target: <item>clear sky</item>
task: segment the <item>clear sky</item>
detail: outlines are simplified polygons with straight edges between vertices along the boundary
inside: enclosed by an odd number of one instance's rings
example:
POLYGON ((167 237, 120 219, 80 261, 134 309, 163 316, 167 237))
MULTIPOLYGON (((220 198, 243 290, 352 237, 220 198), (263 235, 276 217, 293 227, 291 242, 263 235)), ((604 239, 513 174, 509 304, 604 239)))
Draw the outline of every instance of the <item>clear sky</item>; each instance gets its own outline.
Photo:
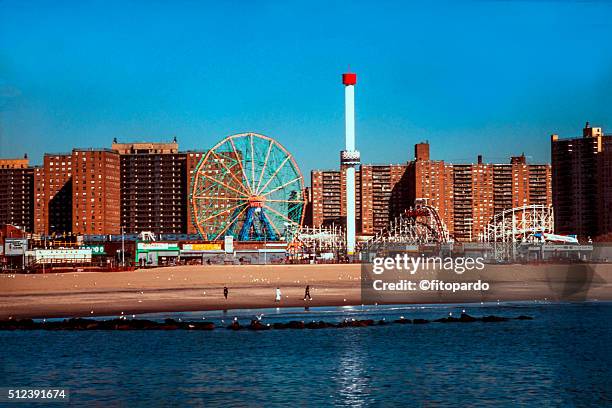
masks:
POLYGON ((114 136, 121 141, 168 141, 177 136, 181 149, 206 149, 226 135, 250 130, 275 137, 293 153, 306 177, 312 168, 337 168, 343 141, 343 89, 339 75, 349 67, 359 74, 356 92, 357 144, 365 163, 402 163, 413 158, 413 143, 429 139, 433 158, 459 162, 473 161, 479 152, 489 161, 505 161, 508 156, 525 152, 531 162, 549 161, 549 135, 578 136, 586 119, 612 133, 612 4, 601 1, 492 1, 446 2, 214 1, 106 1, 0 1, 0 157, 30 155, 32 163, 40 164, 43 152, 69 151, 73 147, 109 147, 114 136))

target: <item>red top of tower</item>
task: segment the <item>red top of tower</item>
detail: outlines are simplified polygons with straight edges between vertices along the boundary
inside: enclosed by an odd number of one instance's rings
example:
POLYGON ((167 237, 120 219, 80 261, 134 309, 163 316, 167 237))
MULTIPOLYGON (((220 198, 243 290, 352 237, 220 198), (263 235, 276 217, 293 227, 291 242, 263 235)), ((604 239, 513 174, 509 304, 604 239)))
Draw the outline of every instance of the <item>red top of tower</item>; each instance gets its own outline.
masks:
POLYGON ((346 86, 351 85, 355 85, 357 80, 357 78, 356 73, 352 73, 348 72, 350 73, 344 73, 342 76, 342 80, 344 85, 346 86))

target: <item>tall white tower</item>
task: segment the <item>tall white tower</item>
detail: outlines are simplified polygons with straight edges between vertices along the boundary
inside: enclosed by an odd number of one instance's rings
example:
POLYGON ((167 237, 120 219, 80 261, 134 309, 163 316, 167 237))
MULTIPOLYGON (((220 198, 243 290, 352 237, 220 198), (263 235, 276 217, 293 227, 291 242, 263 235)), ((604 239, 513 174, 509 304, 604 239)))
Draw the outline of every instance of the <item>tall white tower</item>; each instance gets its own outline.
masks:
POLYGON ((346 168, 346 201, 347 251, 349 255, 354 254, 356 241, 356 224, 355 183, 355 167, 359 165, 360 161, 360 154, 355 147, 355 123, 354 100, 354 91, 356 83, 356 73, 346 73, 342 75, 342 81, 345 87, 345 150, 341 152, 341 169, 346 168))

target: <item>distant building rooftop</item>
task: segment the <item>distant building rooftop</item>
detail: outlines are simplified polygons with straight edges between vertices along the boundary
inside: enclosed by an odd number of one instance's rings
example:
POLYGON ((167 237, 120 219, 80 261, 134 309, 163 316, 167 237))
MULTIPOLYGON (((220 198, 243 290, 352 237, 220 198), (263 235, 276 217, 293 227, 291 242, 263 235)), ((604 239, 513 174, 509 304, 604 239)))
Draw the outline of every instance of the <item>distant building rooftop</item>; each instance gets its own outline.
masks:
POLYGON ((25 158, 13 159, 0 159, 0 168, 3 169, 11 169, 28 168, 29 166, 29 161, 27 157, 23 157, 25 158))
POLYGON ((611 134, 605 134, 602 127, 592 127, 589 122, 586 122, 585 126, 583 129, 582 136, 570 137, 560 138, 558 134, 551 134, 551 142, 562 141, 566 141, 587 138, 608 137, 612 136, 611 134))
POLYGON ((112 149, 123 155, 138 154, 157 154, 155 153, 167 154, 178 153, 178 143, 175 137, 172 142, 142 142, 120 143, 115 139, 113 140, 112 149))

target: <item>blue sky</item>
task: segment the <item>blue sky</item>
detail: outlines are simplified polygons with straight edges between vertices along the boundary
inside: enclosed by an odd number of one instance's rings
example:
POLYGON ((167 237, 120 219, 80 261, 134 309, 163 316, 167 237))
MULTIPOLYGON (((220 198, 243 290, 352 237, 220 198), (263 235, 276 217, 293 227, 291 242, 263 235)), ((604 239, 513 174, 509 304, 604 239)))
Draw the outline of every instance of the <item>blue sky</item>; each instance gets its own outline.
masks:
POLYGON ((487 161, 505 161, 508 156, 525 152, 532 162, 549 161, 549 135, 578 136, 586 119, 612 131, 612 4, 604 2, 538 1, 398 2, 235 1, 134 2, 88 1, 60 2, 0 1, 0 157, 30 155, 32 163, 40 163, 43 152, 69 151, 73 147, 109 147, 114 136, 121 141, 170 140, 176 135, 182 150, 208 148, 226 135, 251 130, 276 138, 293 153, 306 176, 312 168, 336 168, 343 143, 343 89, 339 75, 349 67, 357 73, 357 145, 366 163, 401 163, 413 158, 413 143, 429 139, 433 158, 459 162, 473 161, 480 152, 487 161))

